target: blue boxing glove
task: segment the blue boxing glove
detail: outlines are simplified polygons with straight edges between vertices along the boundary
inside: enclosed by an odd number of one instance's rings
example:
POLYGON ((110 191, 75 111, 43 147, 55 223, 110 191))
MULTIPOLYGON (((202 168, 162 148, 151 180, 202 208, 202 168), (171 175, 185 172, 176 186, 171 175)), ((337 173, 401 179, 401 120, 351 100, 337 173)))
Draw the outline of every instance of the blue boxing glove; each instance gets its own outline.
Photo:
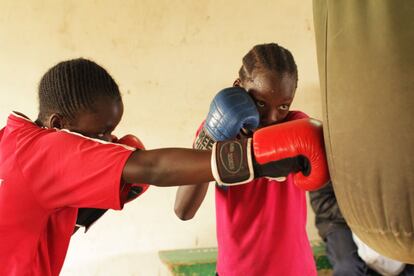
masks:
POLYGON ((250 130, 251 131, 257 128, 259 124, 259 113, 253 100, 249 94, 242 87, 230 87, 222 90, 216 95, 210 105, 210 108, 202 130, 200 132, 194 143, 194 148, 199 149, 211 149, 214 142, 227 140, 236 138, 242 129, 250 130))

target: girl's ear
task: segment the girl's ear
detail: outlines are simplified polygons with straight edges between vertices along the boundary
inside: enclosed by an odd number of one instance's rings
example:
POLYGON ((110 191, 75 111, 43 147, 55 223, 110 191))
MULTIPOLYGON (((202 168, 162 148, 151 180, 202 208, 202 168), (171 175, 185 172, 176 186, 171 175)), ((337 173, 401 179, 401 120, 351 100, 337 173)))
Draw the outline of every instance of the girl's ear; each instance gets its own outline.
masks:
POLYGON ((52 113, 49 118, 46 123, 47 123, 46 127, 49 128, 55 128, 60 129, 65 128, 66 124, 66 120, 63 117, 63 116, 57 113, 52 113))
POLYGON ((234 81, 233 86, 237 87, 240 87, 241 85, 241 80, 242 79, 238 78, 234 81))

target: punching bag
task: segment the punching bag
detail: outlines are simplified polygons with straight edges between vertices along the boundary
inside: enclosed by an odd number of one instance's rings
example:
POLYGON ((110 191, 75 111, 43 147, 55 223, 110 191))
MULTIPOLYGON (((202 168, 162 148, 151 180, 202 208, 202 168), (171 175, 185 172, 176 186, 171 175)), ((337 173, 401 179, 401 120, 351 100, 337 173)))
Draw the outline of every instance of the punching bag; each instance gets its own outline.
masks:
POLYGON ((323 104, 324 135, 331 177, 338 202, 345 219, 354 233, 370 247, 387 257, 407 263, 414 263, 414 71, 414 2, 402 0, 379 1, 375 0, 314 0, 313 3, 318 62, 323 104))

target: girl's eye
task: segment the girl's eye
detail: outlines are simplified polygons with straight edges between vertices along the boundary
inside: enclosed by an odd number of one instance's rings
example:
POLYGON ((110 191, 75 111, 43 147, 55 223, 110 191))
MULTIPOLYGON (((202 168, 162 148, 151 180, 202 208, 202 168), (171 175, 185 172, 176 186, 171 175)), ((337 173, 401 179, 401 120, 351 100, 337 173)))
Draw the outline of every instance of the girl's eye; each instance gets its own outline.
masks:
POLYGON ((256 105, 259 107, 261 107, 261 108, 265 106, 265 102, 261 101, 256 101, 256 105))
POLYGON ((285 111, 289 110, 289 105, 283 104, 285 105, 281 105, 279 108, 284 111, 285 111))

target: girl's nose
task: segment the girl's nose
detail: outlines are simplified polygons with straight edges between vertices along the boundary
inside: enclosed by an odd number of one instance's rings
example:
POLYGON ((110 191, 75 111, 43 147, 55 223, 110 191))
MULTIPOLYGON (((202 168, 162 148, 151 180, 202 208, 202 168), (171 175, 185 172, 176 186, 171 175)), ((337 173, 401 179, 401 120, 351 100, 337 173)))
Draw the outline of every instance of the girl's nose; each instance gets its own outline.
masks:
POLYGON ((267 114, 265 122, 264 120, 265 125, 270 125, 274 124, 278 121, 279 117, 279 113, 277 109, 271 109, 267 114))

